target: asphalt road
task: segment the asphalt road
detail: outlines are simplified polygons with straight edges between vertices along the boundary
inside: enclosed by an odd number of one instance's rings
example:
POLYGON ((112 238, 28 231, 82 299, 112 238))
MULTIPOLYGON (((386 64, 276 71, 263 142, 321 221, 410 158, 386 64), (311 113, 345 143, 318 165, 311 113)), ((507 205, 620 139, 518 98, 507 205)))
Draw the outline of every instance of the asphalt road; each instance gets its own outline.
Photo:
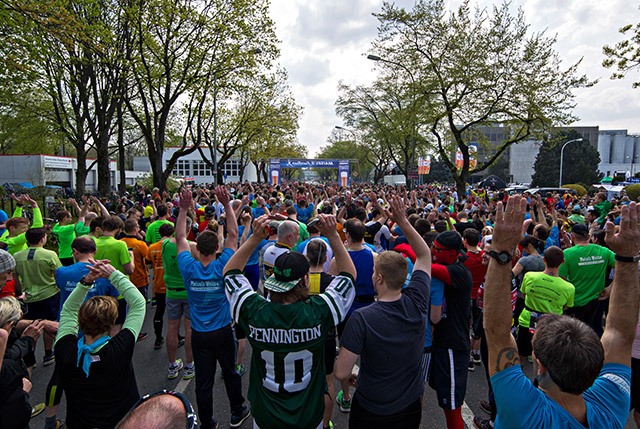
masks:
MULTIPOLYGON (((152 317, 155 310, 148 305, 143 330, 151 335, 137 344, 133 360, 139 392, 145 394, 164 389, 176 390, 185 394, 197 410, 195 403, 195 379, 185 381, 180 378, 171 381, 166 378, 168 362, 165 349, 153 350, 152 317)), ((477 414, 485 419, 489 416, 479 408, 479 400, 487 400, 488 390, 483 365, 475 366, 475 371, 469 373, 463 416, 468 428, 473 428, 473 415, 477 414)), ((33 387, 31 394, 31 405, 44 401, 46 386, 53 371, 53 365, 44 368, 41 363, 43 354, 42 340, 38 340, 36 355, 39 363, 32 373, 33 387)), ((444 414, 437 404, 437 399, 434 391, 426 384, 423 405, 423 411, 421 428, 446 428, 444 414)), ((214 388, 214 414, 221 428, 229 427, 230 416, 229 403, 218 371, 214 388)), ((335 428, 348 428, 348 414, 341 412, 336 406, 333 411, 332 420, 335 428)), ((30 428, 44 428, 44 412, 31 421, 30 428)), ((66 411, 64 396, 58 411, 58 418, 64 420, 66 411)), ((243 377, 243 391, 246 398, 249 376, 248 371, 243 377)), ((248 346, 244 361, 247 368, 249 368, 250 356, 250 346, 248 346)), ((252 419, 248 419, 241 427, 247 429, 254 427, 252 419)), ((632 417, 624 428, 635 429, 632 417)), ((532 369, 528 361, 525 365, 525 370, 530 376, 532 369)), ((183 348, 178 348, 178 357, 184 358, 183 348)), ((336 394, 340 389, 339 383, 335 382, 336 394)), ((399 361, 403 358, 398 356, 399 361)))

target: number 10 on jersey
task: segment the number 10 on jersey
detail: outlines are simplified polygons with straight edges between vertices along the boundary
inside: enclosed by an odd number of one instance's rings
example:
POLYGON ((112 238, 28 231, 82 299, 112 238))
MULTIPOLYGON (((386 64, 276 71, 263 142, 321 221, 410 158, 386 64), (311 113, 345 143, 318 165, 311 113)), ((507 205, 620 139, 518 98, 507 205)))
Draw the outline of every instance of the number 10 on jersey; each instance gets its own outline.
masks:
POLYGON ((261 358, 265 361, 266 374, 263 380, 263 386, 272 391, 278 393, 281 386, 286 392, 293 393, 306 389, 311 379, 311 371, 313 363, 313 356, 311 352, 307 350, 292 352, 286 354, 283 359, 283 365, 278 368, 284 368, 283 378, 279 373, 278 379, 284 379, 284 383, 276 383, 276 375, 275 356, 273 351, 261 351, 261 358))

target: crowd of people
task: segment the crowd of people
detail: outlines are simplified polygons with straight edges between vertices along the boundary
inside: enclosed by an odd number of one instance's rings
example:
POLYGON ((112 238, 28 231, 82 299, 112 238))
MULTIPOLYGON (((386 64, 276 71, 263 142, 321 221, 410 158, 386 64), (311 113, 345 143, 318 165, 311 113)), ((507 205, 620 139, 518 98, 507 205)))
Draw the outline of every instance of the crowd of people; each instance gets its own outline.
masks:
POLYGON ((219 427, 214 411, 213 387, 219 364, 231 412, 230 427, 238 427, 251 417, 256 428, 331 428, 333 412, 349 413, 349 428, 421 427, 424 386, 434 389, 448 429, 465 429, 462 413, 469 371, 485 371, 488 396, 479 405, 487 414, 474 416, 475 428, 623 428, 631 412, 640 428, 640 272, 640 205, 623 194, 610 200, 603 192, 579 197, 572 193, 518 194, 469 187, 464 195, 445 185, 424 185, 410 191, 402 187, 356 184, 350 187, 291 182, 276 186, 246 182, 215 187, 206 185, 180 189, 177 193, 139 187, 132 195, 68 199, 51 230, 46 229, 38 204, 26 194, 13 197, 17 207, 11 217, 0 212, 0 384, 0 428, 25 428, 33 416, 45 412, 45 428, 148 428, 219 427), (167 380, 195 378, 195 409, 184 395, 173 391, 139 392, 132 361, 137 343, 151 336, 142 329, 147 309, 152 312, 154 350, 167 350, 167 380), (30 396, 33 367, 55 365, 43 402, 30 396), (36 358, 36 343, 42 336, 44 355, 36 358), (66 399, 66 416, 57 415, 63 395, 66 399), (242 362, 250 352, 249 375, 242 362), (248 382, 248 398, 243 397, 242 384, 248 382), (177 354, 184 346, 184 362, 177 354), (58 246, 47 242, 52 234, 58 246))

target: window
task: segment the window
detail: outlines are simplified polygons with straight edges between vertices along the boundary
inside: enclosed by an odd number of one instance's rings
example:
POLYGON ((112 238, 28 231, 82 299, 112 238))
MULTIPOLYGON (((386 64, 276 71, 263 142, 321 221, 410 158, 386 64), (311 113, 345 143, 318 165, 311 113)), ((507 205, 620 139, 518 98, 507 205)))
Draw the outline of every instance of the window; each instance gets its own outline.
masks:
POLYGON ((241 175, 241 165, 239 160, 232 159, 227 161, 226 162, 222 169, 223 174, 225 174, 229 177, 240 177, 241 175))
POLYGON ((190 174, 189 161, 187 160, 178 160, 175 167, 174 166, 173 174, 177 175, 178 176, 189 176, 190 174))
POLYGON ((193 176, 207 176, 211 175, 210 170, 205 162, 201 160, 196 160, 192 162, 193 172, 193 176))

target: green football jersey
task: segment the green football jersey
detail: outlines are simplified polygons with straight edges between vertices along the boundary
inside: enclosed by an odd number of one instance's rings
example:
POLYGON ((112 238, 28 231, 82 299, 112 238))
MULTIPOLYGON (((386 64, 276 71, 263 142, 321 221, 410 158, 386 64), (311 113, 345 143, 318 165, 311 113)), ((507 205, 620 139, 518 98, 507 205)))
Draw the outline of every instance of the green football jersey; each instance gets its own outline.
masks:
POLYGON ((229 299, 233 319, 243 328, 252 347, 252 356, 248 397, 252 405, 252 413, 257 424, 261 429, 278 428, 316 428, 322 420, 324 409, 324 395, 327 390, 324 357, 324 345, 327 335, 332 328, 343 320, 356 295, 352 277, 347 274, 337 276, 324 293, 300 302, 285 305, 269 302, 254 291, 246 278, 238 271, 226 273, 225 290, 229 299))

